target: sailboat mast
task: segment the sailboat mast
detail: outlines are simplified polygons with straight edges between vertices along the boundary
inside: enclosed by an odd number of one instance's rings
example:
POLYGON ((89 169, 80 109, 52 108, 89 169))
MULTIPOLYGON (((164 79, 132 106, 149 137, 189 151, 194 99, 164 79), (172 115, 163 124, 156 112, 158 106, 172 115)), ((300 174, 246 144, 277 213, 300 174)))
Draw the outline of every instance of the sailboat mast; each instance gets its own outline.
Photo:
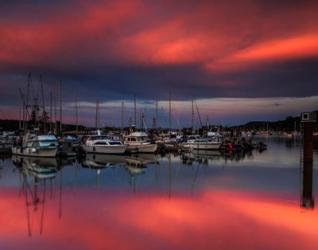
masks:
POLYGON ((57 134, 57 86, 55 83, 54 85, 53 91, 53 95, 54 93, 53 98, 54 114, 54 133, 57 134))
POLYGON ((50 114, 49 117, 50 115, 49 121, 50 119, 50 131, 52 131, 53 119, 53 95, 51 90, 50 93, 50 112, 49 110, 50 114))
POLYGON ((134 124, 137 128, 137 114, 136 99, 136 95, 134 95, 134 124))
POLYGON ((196 100, 195 102, 196 108, 199 120, 201 128, 202 128, 203 124, 202 123, 201 117, 198 106, 196 100))
POLYGON ((57 120, 57 86, 55 83, 54 88, 54 100, 53 98, 54 104, 54 119, 55 127, 54 125, 55 134, 57 134, 58 125, 57 120))
POLYGON ((158 123, 158 100, 156 100, 155 107, 155 117, 154 128, 157 129, 158 123))
POLYGON ((124 127, 124 103, 122 100, 121 105, 121 128, 123 131, 124 127))
POLYGON ((192 99, 192 108, 191 119, 191 123, 192 133, 194 130, 194 114, 195 116, 194 109, 194 96, 192 99))
POLYGON ((22 121, 21 114, 22 116, 22 111, 21 106, 23 105, 19 105, 19 130, 21 130, 22 125, 22 121))
POLYGON ((28 111, 30 103, 29 104, 30 93, 31 81, 32 81, 31 77, 31 73, 28 74, 27 90, 26 92, 27 94, 26 93, 25 109, 26 113, 25 111, 25 120, 28 120, 29 119, 28 115, 28 111))
POLYGON ((75 98, 75 114, 76 118, 75 116, 76 120, 76 134, 78 134, 78 104, 77 95, 75 98))
POLYGON ((60 103, 60 133, 62 133, 62 122, 63 124, 62 117, 62 83, 60 80, 59 85, 59 95, 60 101, 59 99, 60 103))
POLYGON ((169 134, 171 131, 171 125, 172 121, 171 116, 171 93, 170 91, 169 98, 169 134))
POLYGON ((22 119, 21 116, 20 119, 21 120, 22 120, 21 122, 20 129, 23 129, 24 131, 25 127, 25 108, 26 104, 25 100, 25 96, 21 89, 19 87, 19 92, 21 100, 20 112, 20 116, 22 115, 22 119), (22 113, 21 115, 21 110, 22 112, 22 113), (22 107, 22 110, 21 109, 22 107))
POLYGON ((95 121, 95 125, 96 131, 99 127, 99 101, 96 101, 96 112, 95 121))
POLYGON ((46 131, 46 127, 47 123, 46 125, 47 119, 46 109, 45 102, 44 92, 43 79, 41 74, 40 76, 41 91, 42 107, 42 113, 43 127, 44 131, 46 131))

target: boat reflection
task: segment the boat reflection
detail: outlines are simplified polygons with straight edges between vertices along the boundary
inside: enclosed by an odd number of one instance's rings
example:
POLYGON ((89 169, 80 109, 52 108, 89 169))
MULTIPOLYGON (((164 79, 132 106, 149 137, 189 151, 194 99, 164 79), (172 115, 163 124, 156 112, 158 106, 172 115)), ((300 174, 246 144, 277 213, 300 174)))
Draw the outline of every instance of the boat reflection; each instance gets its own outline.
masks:
POLYGON ((24 174, 28 176, 32 176, 37 179, 50 179, 55 177, 58 170, 59 164, 56 158, 39 158, 16 156, 12 156, 12 160, 14 165, 21 168, 21 170, 24 174))
MULTIPOLYGON (((208 165, 213 162, 218 161, 234 161, 238 162, 239 161, 243 161, 244 159, 253 157, 253 155, 251 151, 245 152, 246 151, 234 152, 227 152, 227 153, 219 151, 203 150, 192 150, 194 151, 184 152, 180 154, 180 158, 183 164, 187 165, 191 165, 194 163, 198 163, 204 165, 208 165)), ((258 152, 261 153, 263 152, 258 152)))
POLYGON ((97 169, 101 169, 109 167, 121 166, 140 167, 144 167, 148 164, 158 163, 157 156, 154 154, 136 154, 128 156, 124 155, 96 154, 87 154, 84 159, 81 160, 82 167, 86 168, 97 169))
POLYGON ((124 155, 96 154, 87 154, 81 163, 83 168, 100 169, 106 168, 108 167, 112 167, 124 164, 126 163, 125 157, 124 155))
POLYGON ((96 185, 99 185, 100 181, 100 176, 103 170, 110 168, 119 167, 123 167, 128 171, 129 175, 130 183, 135 189, 136 185, 136 179, 138 175, 145 173, 145 170, 149 164, 158 164, 157 155, 153 154, 137 154, 127 155, 95 154, 87 154, 84 159, 80 161, 82 167, 96 171, 96 185))
MULTIPOLYGON (((54 180, 61 169, 61 162, 56 158, 48 158, 13 156, 12 159, 13 164, 20 170, 21 190, 21 195, 23 192, 27 219, 27 229, 29 238, 33 235, 33 224, 36 224, 36 221, 39 221, 39 232, 42 236, 44 226, 45 210, 45 205, 48 199, 47 195, 49 195, 49 199, 52 199, 57 189, 55 186, 58 183, 54 180)), ((59 200, 59 219, 62 215, 62 210, 61 206, 62 202, 62 170, 60 175, 59 200)), ((66 162, 67 165, 69 162, 66 162)))

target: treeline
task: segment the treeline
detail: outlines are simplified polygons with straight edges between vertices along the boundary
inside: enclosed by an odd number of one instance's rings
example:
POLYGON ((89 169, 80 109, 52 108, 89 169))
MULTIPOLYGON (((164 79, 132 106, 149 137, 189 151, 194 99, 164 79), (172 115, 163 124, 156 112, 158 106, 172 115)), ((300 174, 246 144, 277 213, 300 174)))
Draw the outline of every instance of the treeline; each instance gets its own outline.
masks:
MULTIPOLYGON (((17 120, 0 120, 0 131, 18 131, 20 126, 19 123, 21 123, 17 120)), ((63 124, 63 131, 75 131, 76 129, 76 125, 68 124, 63 124)), ((79 131, 83 131, 87 130, 87 128, 83 126, 79 125, 78 128, 79 131)), ((49 128, 49 124, 46 124, 47 128, 49 128)), ((40 126, 43 127, 43 125, 40 126)), ((31 124, 30 126, 32 126, 31 124)), ((53 125, 52 126, 53 128, 53 125)))

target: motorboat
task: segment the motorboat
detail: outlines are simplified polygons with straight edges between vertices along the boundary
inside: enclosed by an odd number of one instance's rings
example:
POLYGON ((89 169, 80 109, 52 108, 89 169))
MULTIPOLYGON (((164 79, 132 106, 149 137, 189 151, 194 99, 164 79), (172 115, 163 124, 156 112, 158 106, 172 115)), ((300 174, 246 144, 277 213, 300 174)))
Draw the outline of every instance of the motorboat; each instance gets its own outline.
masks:
POLYGON ((126 146, 127 144, 127 151, 131 153, 153 153, 157 151, 157 144, 150 141, 147 133, 143 132, 133 132, 128 135, 124 136, 124 142, 126 146))
POLYGON ((87 137, 82 147, 83 149, 86 153, 105 154, 122 154, 126 153, 127 145, 123 144, 120 140, 115 140, 111 139, 107 136, 101 135, 93 135, 87 137))
POLYGON ((21 143, 19 143, 16 145, 12 147, 12 154, 15 155, 29 156, 36 157, 56 157, 58 148, 58 142, 57 138, 53 135, 39 135, 27 133, 23 138, 21 143))

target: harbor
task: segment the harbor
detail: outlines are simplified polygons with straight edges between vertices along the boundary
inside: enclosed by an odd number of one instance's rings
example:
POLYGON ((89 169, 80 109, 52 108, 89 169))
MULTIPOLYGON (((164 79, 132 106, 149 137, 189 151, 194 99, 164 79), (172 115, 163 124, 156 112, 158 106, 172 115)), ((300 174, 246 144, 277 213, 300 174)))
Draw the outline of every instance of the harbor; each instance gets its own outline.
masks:
POLYGON ((0 1, 0 250, 252 250, 318 250, 318 73, 318 1, 304 0, 275 1, 269 0, 207 0, 164 0, 148 1, 138 0, 42 1, 36 0, 20 1, 0 1))
POLYGON ((288 117, 285 121, 248 123, 241 126, 222 126, 202 123, 199 107, 193 98, 191 104, 191 127, 177 128, 173 126, 172 98, 168 99, 167 127, 159 127, 161 122, 157 115, 159 104, 154 111, 153 126, 148 128, 144 114, 137 111, 137 101, 134 95, 133 110, 134 120, 125 121, 123 105, 120 116, 122 126, 104 127, 100 124, 104 117, 100 111, 100 102, 95 102, 95 127, 90 127, 79 123, 77 104, 75 108, 75 124, 63 124, 63 101, 60 93, 57 98, 50 95, 55 101, 45 105, 44 89, 41 83, 42 97, 30 98, 31 78, 29 73, 26 93, 20 89, 21 107, 19 120, 7 121, 6 130, 2 129, 0 136, 0 194, 8 203, 0 205, 0 213, 5 214, 0 221, 16 233, 12 236, 7 229, 2 229, 3 234, 12 239, 6 242, 0 239, 0 244, 9 249, 19 249, 24 245, 32 249, 36 246, 43 249, 68 248, 83 249, 103 249, 107 245, 117 249, 130 249, 151 248, 155 243, 159 250, 174 244, 176 249, 196 248, 209 249, 219 246, 223 249, 232 249, 232 244, 242 250, 253 244, 257 247, 273 248, 273 230, 277 237, 292 237, 294 240, 276 242, 275 248, 288 249, 291 244, 301 249, 306 238, 306 249, 312 249, 317 243, 318 235, 310 230, 310 224, 318 222, 315 204, 318 188, 315 181, 318 172, 317 129, 317 112, 303 112, 297 117, 288 117), (228 227, 239 229, 239 237, 234 239, 228 235, 228 227), (124 234, 135 236, 129 239, 129 247, 119 241, 124 234), (251 242, 249 235, 256 232, 258 236, 251 242), (178 237, 186 238, 190 233, 192 241, 182 240, 178 237), (108 232, 107 236, 100 234, 104 229, 108 232), (169 225, 169 235, 164 225, 169 225), (142 117, 139 124, 137 116, 142 117), (80 229, 81 238, 77 238, 80 229), (208 237, 212 231, 214 236, 208 237))

